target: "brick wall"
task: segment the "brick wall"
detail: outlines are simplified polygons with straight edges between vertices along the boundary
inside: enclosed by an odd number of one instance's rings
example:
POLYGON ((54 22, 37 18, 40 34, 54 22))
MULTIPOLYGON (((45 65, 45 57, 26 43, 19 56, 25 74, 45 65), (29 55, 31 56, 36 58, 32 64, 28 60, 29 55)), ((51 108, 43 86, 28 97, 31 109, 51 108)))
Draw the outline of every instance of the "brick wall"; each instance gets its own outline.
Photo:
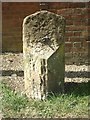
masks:
POLYGON ((66 24, 65 43, 65 60, 66 64, 86 64, 88 61, 88 48, 90 45, 90 37, 89 33, 90 29, 90 20, 89 22, 90 16, 90 2, 86 3, 73 2, 52 2, 46 3, 46 5, 34 2, 35 3, 15 2, 5 2, 7 3, 2 3, 2 48, 3 52, 8 51, 18 52, 22 52, 22 26, 23 20, 26 16, 31 14, 41 9, 47 9, 47 10, 61 15, 65 17, 66 19, 66 24))

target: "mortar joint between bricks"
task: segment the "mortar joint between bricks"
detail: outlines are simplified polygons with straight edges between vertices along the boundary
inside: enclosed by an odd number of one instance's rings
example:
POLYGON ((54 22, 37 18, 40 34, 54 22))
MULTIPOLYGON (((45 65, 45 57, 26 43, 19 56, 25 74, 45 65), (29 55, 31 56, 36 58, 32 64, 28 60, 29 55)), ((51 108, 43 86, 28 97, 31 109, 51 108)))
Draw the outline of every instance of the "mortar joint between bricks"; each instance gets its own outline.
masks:
POLYGON ((81 47, 81 42, 73 42, 73 47, 81 47))

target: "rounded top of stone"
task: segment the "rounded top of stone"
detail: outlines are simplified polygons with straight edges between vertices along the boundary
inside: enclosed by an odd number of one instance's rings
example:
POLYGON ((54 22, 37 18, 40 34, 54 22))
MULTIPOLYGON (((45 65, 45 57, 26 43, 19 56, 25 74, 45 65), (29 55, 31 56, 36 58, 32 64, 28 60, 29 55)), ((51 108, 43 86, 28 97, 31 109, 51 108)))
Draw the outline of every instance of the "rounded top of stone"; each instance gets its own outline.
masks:
POLYGON ((38 11, 35 13, 26 17, 24 20, 23 25, 23 40, 28 48, 33 52, 35 52, 32 54, 36 53, 40 53, 40 55, 41 55, 45 54, 46 51, 46 55, 50 52, 51 53, 52 53, 57 50, 62 43, 64 43, 64 35, 65 21, 64 17, 61 16, 51 12, 49 12, 45 10, 41 11, 38 11))
POLYGON ((32 18, 37 15, 42 15, 49 14, 50 16, 50 14, 54 16, 59 17, 59 19, 66 19, 61 15, 59 15, 55 13, 45 10, 41 10, 43 11, 38 11, 32 14, 27 16, 27 17, 24 18, 23 25, 28 23, 27 20, 32 18))

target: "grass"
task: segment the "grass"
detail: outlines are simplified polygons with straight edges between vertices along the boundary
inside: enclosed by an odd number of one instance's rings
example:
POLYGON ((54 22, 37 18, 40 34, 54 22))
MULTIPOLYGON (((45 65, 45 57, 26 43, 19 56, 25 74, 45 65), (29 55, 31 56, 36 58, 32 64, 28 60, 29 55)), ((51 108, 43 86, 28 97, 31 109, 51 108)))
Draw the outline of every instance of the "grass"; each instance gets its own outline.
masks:
MULTIPOLYGON (((88 92, 87 84, 84 84, 84 83, 80 86, 76 87, 72 87, 66 90, 66 93, 61 95, 56 95, 51 96, 46 100, 42 101, 38 100, 30 100, 24 95, 19 94, 21 93, 17 93, 14 91, 8 86, 4 83, 1 83, 0 88, 1 89, 2 89, 3 96, 2 99, 2 107, 3 116, 5 117, 16 118, 20 117, 29 118, 54 118, 58 117, 60 118, 75 117, 75 118, 79 117, 81 118, 88 117, 88 98, 89 96, 87 92, 88 92)), ((66 85, 66 89, 68 86, 69 85, 66 85)))

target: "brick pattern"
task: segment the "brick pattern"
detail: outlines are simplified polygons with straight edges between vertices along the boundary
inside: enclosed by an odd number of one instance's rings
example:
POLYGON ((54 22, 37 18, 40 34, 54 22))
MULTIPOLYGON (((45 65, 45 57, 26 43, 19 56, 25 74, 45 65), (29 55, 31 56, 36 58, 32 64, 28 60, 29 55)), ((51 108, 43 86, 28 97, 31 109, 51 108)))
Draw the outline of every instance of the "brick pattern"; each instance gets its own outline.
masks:
POLYGON ((2 33, 3 31, 2 38, 2 50, 5 51, 21 52, 22 50, 22 27, 23 19, 28 15, 32 14, 37 11, 41 9, 46 9, 49 11, 56 13, 65 17, 66 19, 66 24, 65 43, 65 48, 66 64, 74 64, 72 63, 81 64, 86 64, 88 61, 88 53, 90 42, 90 34, 89 36, 90 30, 90 2, 84 3, 83 1, 82 3, 76 2, 50 2, 44 5, 40 5, 40 3, 36 2, 19 2, 5 2, 3 3, 2 4, 2 33))

